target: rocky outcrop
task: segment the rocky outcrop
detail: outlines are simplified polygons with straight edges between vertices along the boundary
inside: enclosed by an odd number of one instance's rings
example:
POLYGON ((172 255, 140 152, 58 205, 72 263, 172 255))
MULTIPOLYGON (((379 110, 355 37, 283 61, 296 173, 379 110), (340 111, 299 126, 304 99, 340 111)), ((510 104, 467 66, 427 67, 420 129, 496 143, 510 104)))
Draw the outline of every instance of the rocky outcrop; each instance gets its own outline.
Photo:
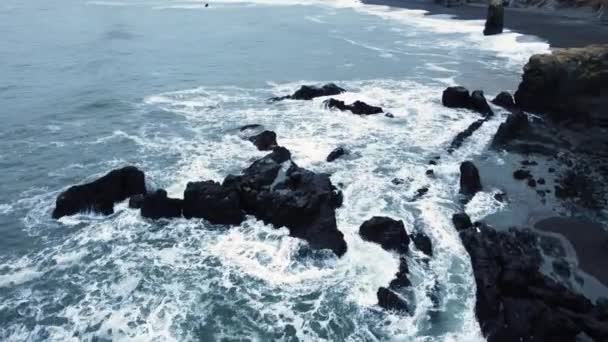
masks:
POLYGON ((333 83, 329 83, 319 87, 311 85, 304 85, 299 89, 291 95, 280 97, 275 97, 268 100, 274 102, 283 100, 287 99, 298 100, 311 100, 314 98, 328 96, 333 96, 338 95, 346 91, 345 89, 339 87, 333 83))
POLYGON ((449 87, 445 89, 442 95, 442 103, 445 107, 452 108, 469 108, 470 102, 470 94, 468 90, 464 87, 460 86, 454 87, 449 87))
POLYGON ((491 102, 496 105, 504 108, 508 110, 515 108, 515 104, 513 96, 508 92, 504 91, 498 94, 491 102))
POLYGON ((448 152, 451 153, 462 145, 466 139, 473 135, 483 124, 487 120, 494 115, 492 110, 486 100, 483 91, 477 90, 470 94, 466 88, 459 86, 455 87, 449 87, 443 91, 442 100, 443 105, 449 108, 462 108, 471 110, 480 113, 484 118, 475 121, 469 125, 466 129, 455 136, 448 148, 448 152))
POLYGON ((482 190, 482 187, 478 170, 476 166, 470 161, 466 161, 460 164, 460 193, 468 197, 472 197, 478 192, 482 190))
POLYGON ((432 243, 429 237, 425 234, 421 232, 417 232, 411 236, 411 239, 414 244, 414 245, 417 249, 425 254, 430 257, 434 256, 433 255, 433 252, 432 243))
POLYGON ((515 100, 518 106, 527 111, 540 113, 555 121, 565 121, 596 125, 608 126, 608 72, 608 45, 595 45, 590 47, 557 50, 550 54, 541 54, 532 56, 524 68, 523 78, 515 95, 515 100))
POLYGON ((378 301, 378 305, 383 308, 394 311, 401 312, 409 312, 410 310, 406 302, 395 292, 390 289, 384 287, 380 287, 377 292, 378 301))
POLYGON ((141 204, 141 216, 155 220, 163 218, 178 218, 182 216, 183 202, 181 199, 168 198, 166 191, 161 189, 145 195, 141 204))
POLYGON ((390 283, 388 287, 380 287, 377 293, 378 301, 379 306, 385 309, 403 313, 411 313, 412 309, 408 303, 412 296, 410 289, 409 270, 407 263, 406 255, 409 250, 410 239, 414 241, 415 247, 430 257, 432 256, 432 245, 430 239, 420 231, 411 238, 407 234, 403 222, 386 217, 373 217, 362 224, 359 230, 359 233, 363 240, 369 241, 381 245, 383 249, 400 254, 399 263, 399 269, 394 278, 390 283))
POLYGON ((348 106, 344 101, 340 101, 332 98, 324 102, 325 106, 330 109, 337 109, 343 111, 350 111, 354 114, 359 115, 370 115, 383 113, 383 109, 381 107, 371 106, 364 102, 360 101, 356 101, 348 106))
POLYGON ((246 218, 241 207, 239 193, 232 188, 224 187, 218 183, 211 181, 205 181, 201 182, 189 182, 184 193, 183 210, 184 217, 189 218, 202 218, 214 224, 219 224, 238 225, 246 218))
POLYGON ((486 120, 484 119, 479 119, 474 122, 468 126, 465 130, 457 134, 450 144, 448 150, 449 154, 450 153, 462 146, 465 140, 471 136, 476 131, 481 127, 486 120))
POLYGON ((373 217, 365 222, 360 226, 359 233, 364 240, 377 243, 381 245, 383 249, 404 254, 407 253, 409 247, 410 239, 405 229, 403 222, 399 220, 395 220, 387 217, 373 217))
POLYGON ((489 342, 516 341, 535 341, 542 342, 565 341, 576 341, 579 334, 584 333, 597 341, 605 341, 608 337, 608 322, 600 318, 599 310, 586 298, 570 290, 544 275, 540 270, 542 258, 537 245, 537 237, 529 231, 513 230, 509 232, 498 232, 491 228, 483 225, 478 229, 464 229, 460 234, 462 242, 470 256, 476 283, 476 299, 475 312, 483 334, 489 342))
POLYGON ((508 143, 518 138, 522 138, 526 136, 529 132, 530 128, 530 124, 528 118, 526 114, 520 111, 515 111, 508 116, 506 121, 500 125, 498 130, 493 139, 492 144, 493 147, 496 148, 504 147, 508 143))
POLYGON ((457 231, 462 231, 473 227, 473 223, 471 221, 470 217, 465 213, 457 213, 452 216, 452 221, 454 226, 457 231))
POLYGON ((114 203, 121 202, 134 195, 138 194, 142 194, 146 192, 144 173, 135 167, 129 166, 112 171, 100 178, 92 182, 85 184, 73 186, 62 193, 57 197, 55 208, 51 216, 56 219, 81 212, 91 211, 97 213, 108 215, 114 213, 114 203))
POLYGON ((504 9, 502 0, 492 0, 488 7, 487 17, 484 30, 484 35, 492 35, 499 34, 503 32, 504 20, 504 9))
POLYGON ((238 176, 228 176, 224 181, 222 187, 238 193, 241 207, 244 212, 276 227, 288 227, 290 235, 306 240, 313 249, 329 249, 339 256, 343 255, 347 248, 343 235, 337 228, 335 216, 335 209, 341 205, 342 199, 341 194, 332 184, 327 174, 317 174, 296 165, 291 159, 291 153, 286 148, 277 147, 269 154, 253 163, 238 176))
POLYGON ((332 162, 337 159, 343 156, 348 154, 348 152, 345 148, 341 147, 339 147, 330 152, 326 159, 327 162, 332 162))
POLYGON ((266 130, 256 135, 249 137, 248 140, 252 142, 260 151, 265 151, 272 150, 273 148, 278 146, 276 138, 276 132, 266 130))
POLYGON ((481 114, 485 117, 491 116, 494 114, 487 101, 484 94, 482 90, 476 90, 471 93, 469 108, 481 114))
POLYGON ((442 95, 442 103, 445 107, 452 108, 461 108, 473 110, 481 114, 485 117, 493 116, 493 112, 486 101, 483 91, 477 90, 470 94, 468 90, 460 85, 455 87, 449 87, 445 89, 442 95))

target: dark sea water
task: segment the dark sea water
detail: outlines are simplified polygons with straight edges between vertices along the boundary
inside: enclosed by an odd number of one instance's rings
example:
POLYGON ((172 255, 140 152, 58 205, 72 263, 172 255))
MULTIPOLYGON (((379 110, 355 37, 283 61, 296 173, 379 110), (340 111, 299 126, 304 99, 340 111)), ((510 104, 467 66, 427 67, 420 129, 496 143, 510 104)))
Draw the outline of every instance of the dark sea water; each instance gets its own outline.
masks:
MULTIPOLYGON (((462 160, 484 156, 485 147, 506 113, 500 111, 452 156, 444 153, 452 138, 478 118, 474 112, 442 108, 439 98, 444 87, 455 84, 484 90, 488 96, 516 88, 522 66, 531 53, 546 51, 549 46, 531 37, 519 37, 513 33, 483 39, 481 21, 454 21, 444 16, 424 17, 422 12, 361 5, 356 0, 211 1, 208 9, 199 1, 163 0, 135 1, 3 0, 0 4, 0 217, 0 341, 110 341, 319 340, 482 341, 473 311, 475 286, 469 261, 449 217, 458 209, 458 166, 462 160), (69 185, 91 180, 116 167, 132 164, 145 170, 150 186, 166 188, 169 194, 180 198, 187 182, 207 179, 220 180, 264 154, 239 136, 238 127, 255 122, 277 132, 279 144, 290 148, 297 164, 317 172, 330 172, 334 184, 342 183, 346 203, 337 213, 338 228, 344 233, 349 250, 343 258, 305 259, 295 253, 305 243, 252 218, 232 230, 199 221, 148 222, 121 202, 109 218, 87 213, 52 221, 51 214, 56 196, 69 185), (377 214, 404 220, 408 232, 422 230, 432 238, 436 255, 427 263, 415 249, 409 259, 416 298, 413 316, 399 316, 377 308, 376 289, 389 283, 398 267, 397 257, 358 237, 360 223, 377 214), (291 93, 303 83, 319 84, 332 81, 350 90, 338 98, 380 105, 396 117, 363 117, 325 110, 320 99, 267 104, 266 98, 291 93), (323 160, 339 144, 355 151, 349 158, 329 164, 323 160), (425 174, 430 158, 442 156, 432 181, 425 174), (418 201, 411 201, 417 189, 430 185, 429 193, 418 201), (405 185, 392 185, 392 178, 406 179, 405 185)), ((505 209, 492 197, 496 189, 489 187, 467 206, 475 220, 505 209)))

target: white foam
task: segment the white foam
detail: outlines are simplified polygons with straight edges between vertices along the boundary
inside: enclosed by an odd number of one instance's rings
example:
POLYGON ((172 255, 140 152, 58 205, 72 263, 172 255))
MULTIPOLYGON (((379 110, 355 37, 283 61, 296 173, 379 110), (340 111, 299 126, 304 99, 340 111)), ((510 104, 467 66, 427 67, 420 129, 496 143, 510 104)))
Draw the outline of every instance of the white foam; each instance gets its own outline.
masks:
POLYGON ((29 281, 39 278, 43 273, 39 271, 32 267, 30 268, 25 268, 6 274, 0 276, 0 288, 7 287, 11 287, 22 284, 29 281))
POLYGON ((0 214, 6 214, 10 213, 13 209, 13 206, 10 204, 0 204, 0 214))

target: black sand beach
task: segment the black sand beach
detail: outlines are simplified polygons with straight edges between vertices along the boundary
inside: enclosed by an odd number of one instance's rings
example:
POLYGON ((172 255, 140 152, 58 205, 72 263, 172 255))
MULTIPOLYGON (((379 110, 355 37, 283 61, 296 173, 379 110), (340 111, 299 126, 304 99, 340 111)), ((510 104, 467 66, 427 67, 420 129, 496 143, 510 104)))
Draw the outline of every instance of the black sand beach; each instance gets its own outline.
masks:
POLYGON ((608 256, 608 234, 599 224, 587 221, 561 217, 555 217, 540 221, 535 226, 536 229, 547 232, 557 233, 562 235, 569 240, 576 252, 580 268, 587 273, 606 285, 608 285, 608 268, 606 268, 604 262, 608 256))
MULTIPOLYGON (((533 35, 547 41, 553 48, 581 47, 593 44, 608 43, 608 25, 603 25, 589 17, 566 15, 566 12, 535 9, 505 8, 505 28, 512 31, 528 35, 533 35)), ((487 10, 485 6, 479 4, 465 5, 454 7, 446 7, 431 0, 362 0, 367 4, 380 5, 428 11, 428 15, 444 14, 453 15, 456 19, 473 20, 485 20, 487 10)))

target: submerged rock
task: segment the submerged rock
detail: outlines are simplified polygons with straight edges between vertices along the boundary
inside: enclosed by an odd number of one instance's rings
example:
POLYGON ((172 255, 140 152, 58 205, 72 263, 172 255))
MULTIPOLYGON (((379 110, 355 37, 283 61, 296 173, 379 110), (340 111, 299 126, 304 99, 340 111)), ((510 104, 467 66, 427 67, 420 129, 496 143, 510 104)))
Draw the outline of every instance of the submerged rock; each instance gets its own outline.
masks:
POLYGON ((338 95, 346 91, 345 89, 339 87, 333 83, 329 83, 320 87, 309 85, 304 85, 299 89, 291 95, 280 97, 271 98, 270 101, 273 102, 280 101, 285 99, 302 100, 312 100, 313 98, 338 95))
POLYGON ((514 179, 519 180, 523 180, 532 178, 530 171, 521 169, 514 171, 513 175, 514 179))
POLYGON ((167 191, 161 189, 151 193, 146 194, 141 205, 141 215, 144 217, 156 220, 156 219, 167 218, 177 218, 182 216, 183 201, 180 199, 167 198, 167 191))
POLYGON ((324 103, 327 108, 334 109, 338 109, 342 111, 350 111, 354 114, 359 115, 370 115, 383 113, 383 108, 369 105, 364 102, 360 101, 356 101, 350 105, 346 105, 344 101, 340 101, 332 98, 324 102, 324 103))
POLYGON ((348 154, 348 152, 345 148, 341 147, 339 147, 330 152, 326 159, 327 162, 332 162, 337 159, 347 154, 348 154))
POLYGON ((540 113, 555 121, 567 121, 589 124, 605 125, 608 118, 608 77, 608 45, 593 45, 583 48, 577 48, 556 50, 549 54, 540 54, 532 56, 525 66, 522 80, 515 95, 516 102, 523 110, 540 113))
POLYGON ((476 283, 476 299, 475 312, 483 334, 489 342, 510 341, 576 341, 577 336, 583 332, 597 341, 604 341, 608 336, 608 322, 601 320, 597 311, 589 300, 547 277, 539 270, 543 261, 537 245, 537 237, 529 231, 513 230, 509 232, 498 232, 488 226, 482 226, 480 231, 471 228, 460 232, 462 242, 470 256, 476 283))
POLYGON ((476 166, 470 161, 464 161, 460 166, 460 193, 472 197, 478 192, 482 190, 482 187, 478 170, 476 166))
POLYGON ((145 174, 134 166, 128 166, 123 168, 112 171, 100 178, 92 182, 80 185, 73 186, 63 192, 57 197, 55 208, 52 214, 52 218, 56 219, 81 212, 90 211, 106 215, 111 215, 114 211, 114 203, 121 202, 134 195, 146 193, 145 182, 145 174))
POLYGON ((404 254, 407 253, 409 247, 410 239, 401 220, 396 220, 386 217, 373 217, 362 224, 359 229, 359 234, 364 240, 377 243, 381 245, 383 249, 393 251, 404 254))
POLYGON ((377 293, 377 295, 379 302, 379 306, 388 310, 405 313, 409 313, 410 311, 406 301, 399 295, 392 290, 384 287, 380 287, 377 293))
POLYGON ((484 35, 492 35, 499 34, 503 32, 504 18, 504 9, 502 0, 492 0, 488 7, 487 17, 484 30, 484 35))
POLYGON ((241 208, 248 214, 253 215, 257 218, 276 227, 288 227, 290 235, 306 240, 313 249, 329 249, 339 256, 343 255, 347 248, 343 235, 337 228, 335 216, 335 209, 341 205, 342 196, 332 184, 327 174, 317 174, 296 165, 291 159, 291 153, 286 148, 277 147, 269 154, 253 163, 238 176, 229 176, 224 180, 223 187, 236 191, 239 195, 241 208))
POLYGON ((264 126, 259 124, 250 124, 242 126, 239 129, 241 132, 249 130, 262 130, 264 126))
POLYGON ((485 119, 481 119, 476 121, 469 125, 469 127, 465 130, 456 135, 456 136, 451 142, 449 147, 448 152, 452 153, 455 150, 462 146, 465 140, 473 134, 477 130, 481 127, 486 120, 485 119))
POLYGON ((189 182, 184 193, 183 210, 184 217, 189 218, 195 217, 198 218, 203 218, 214 224, 222 224, 239 225, 245 218, 240 203, 239 193, 232 188, 224 187, 218 183, 211 181, 205 181, 203 182, 189 182))
POLYGON ((278 146, 276 139, 276 132, 266 130, 256 135, 249 137, 248 140, 252 142, 260 151, 265 151, 272 150, 273 148, 278 146))

